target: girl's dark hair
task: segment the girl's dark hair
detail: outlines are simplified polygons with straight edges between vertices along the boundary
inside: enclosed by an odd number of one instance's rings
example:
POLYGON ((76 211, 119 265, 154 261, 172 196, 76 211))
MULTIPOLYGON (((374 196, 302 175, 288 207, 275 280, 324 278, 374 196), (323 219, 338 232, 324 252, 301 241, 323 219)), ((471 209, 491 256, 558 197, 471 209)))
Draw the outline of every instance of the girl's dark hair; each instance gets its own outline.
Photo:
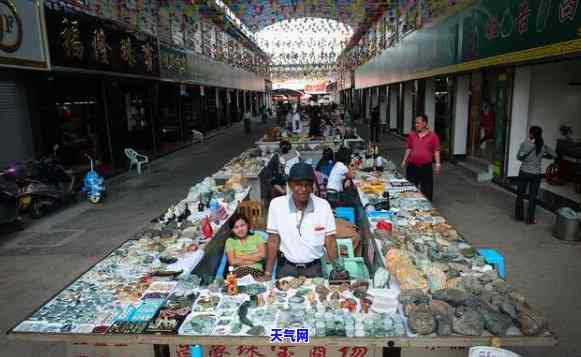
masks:
POLYGON ((316 168, 319 172, 321 168, 321 167, 326 164, 330 161, 334 162, 335 160, 335 155, 332 149, 330 148, 325 148, 323 151, 322 157, 318 163, 316 168))
POLYGON ((290 142, 285 140, 284 140, 280 142, 279 147, 282 154, 287 154, 291 150, 292 146, 290 142))
MULTIPOLYGON (((248 218, 244 215, 242 213, 236 212, 231 218, 229 222, 229 227, 231 231, 239 220, 244 220, 248 226, 250 226, 250 222, 248 218)), ((249 227, 249 231, 250 233, 250 229, 249 227)))
POLYGON ((542 128, 538 126, 533 126, 529 129, 529 133, 531 137, 535 140, 535 147, 536 153, 538 156, 541 152, 544 145, 544 141, 542 135, 542 128))
POLYGON ((341 162, 347 166, 350 164, 351 160, 351 152, 348 148, 344 147, 341 147, 337 152, 335 156, 336 162, 341 162))

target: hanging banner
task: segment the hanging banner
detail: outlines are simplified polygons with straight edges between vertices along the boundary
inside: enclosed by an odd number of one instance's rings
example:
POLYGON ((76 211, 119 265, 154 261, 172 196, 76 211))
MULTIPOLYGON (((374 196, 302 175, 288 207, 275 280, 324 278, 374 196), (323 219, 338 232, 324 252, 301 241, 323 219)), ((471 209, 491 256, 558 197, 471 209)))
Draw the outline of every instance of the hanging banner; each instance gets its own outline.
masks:
POLYGON ((305 85, 304 90, 305 93, 310 94, 316 94, 327 93, 328 91, 327 87, 328 83, 328 81, 327 80, 323 80, 305 85))
POLYGON ((5 66, 29 68, 44 69, 48 69, 47 60, 47 48, 44 35, 44 27, 42 23, 41 9, 36 1, 24 0, 0 0, 0 66, 5 66))

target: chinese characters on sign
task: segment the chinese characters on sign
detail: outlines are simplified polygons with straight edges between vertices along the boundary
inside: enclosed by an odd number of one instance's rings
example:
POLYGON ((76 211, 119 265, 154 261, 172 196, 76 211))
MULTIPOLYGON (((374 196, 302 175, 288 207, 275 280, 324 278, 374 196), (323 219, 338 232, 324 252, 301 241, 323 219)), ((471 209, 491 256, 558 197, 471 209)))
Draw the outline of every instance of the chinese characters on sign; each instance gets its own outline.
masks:
POLYGON ((525 34, 528 30, 528 26, 530 14, 531 13, 528 0, 524 0, 519 6, 519 12, 517 18, 517 29, 520 34, 525 34))
POLYGON ((287 328, 283 329, 277 328, 272 328, 270 335, 270 343, 282 343, 286 341, 292 343, 310 343, 310 336, 309 329, 303 328, 294 329, 294 328, 289 329, 287 328))
POLYGON ((487 25, 486 37, 490 40, 497 39, 499 35, 499 25, 498 20, 496 16, 491 16, 487 25))
POLYGON ((96 61, 100 64, 106 65, 110 63, 109 60, 109 56, 111 49, 107 42, 106 34, 103 29, 96 29, 93 33, 92 47, 93 47, 94 54, 96 61))
MULTIPOLYGON (((271 347, 246 345, 234 346, 212 345, 214 346, 207 346, 209 357, 368 357, 370 351, 368 347, 362 346, 349 346, 339 347, 317 346, 269 346, 271 347)), ((281 329, 281 335, 284 335, 284 329, 281 329)), ((185 355, 182 357, 191 357, 185 355)))
POLYGON ((368 351, 367 347, 360 346, 356 346, 354 347, 343 347, 338 350, 342 353, 342 357, 366 357, 368 351))
POLYGON ((83 59, 84 48, 82 43, 80 40, 80 33, 77 21, 71 21, 65 18, 62 22, 62 24, 64 27, 60 34, 62 41, 62 46, 65 52, 66 57, 71 58, 76 58, 78 61, 83 59))
POLYGON ((121 56, 122 61, 130 66, 134 66, 136 62, 135 56, 131 40, 128 36, 127 38, 121 40, 120 48, 121 56))
POLYGON ((220 345, 213 345, 215 346, 211 346, 211 348, 209 352, 209 357, 226 357, 231 355, 230 352, 227 351, 226 346, 220 345))
POLYGON ((573 21, 576 15, 578 6, 579 0, 562 0, 559 4, 559 20, 562 24, 563 23, 567 21, 573 21))
POLYGON ((152 73, 153 71, 153 65, 154 49, 148 44, 146 44, 142 46, 142 50, 143 54, 144 62, 145 69, 147 73, 152 73))
POLYGON ((265 357, 265 355, 259 352, 258 351, 258 347, 256 346, 246 346, 242 345, 237 347, 238 356, 241 357, 265 357))

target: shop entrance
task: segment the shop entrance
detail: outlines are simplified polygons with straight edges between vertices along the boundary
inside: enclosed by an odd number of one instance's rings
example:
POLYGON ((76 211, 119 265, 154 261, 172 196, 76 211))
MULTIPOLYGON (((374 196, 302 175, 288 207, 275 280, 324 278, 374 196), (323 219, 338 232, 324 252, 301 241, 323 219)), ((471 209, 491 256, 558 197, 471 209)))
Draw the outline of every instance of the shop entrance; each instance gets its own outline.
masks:
POLYGON ((58 156, 62 165, 76 173, 81 173, 89 169, 90 165, 84 154, 90 155, 95 161, 96 169, 102 174, 108 174, 111 162, 107 132, 107 124, 105 118, 100 85, 84 85, 86 78, 73 77, 57 75, 51 80, 37 83, 44 94, 39 98, 40 103, 40 132, 42 133, 40 154, 44 156, 52 153, 54 144, 59 144, 58 156))
POLYGON ((200 87, 192 86, 186 89, 187 96, 182 98, 183 118, 184 134, 185 140, 190 143, 193 139, 193 135, 192 130, 200 131, 200 133, 203 129, 201 121, 202 99, 200 91, 200 87))
POLYGON ((177 84, 160 84, 159 101, 159 114, 155 125, 157 133, 158 145, 158 151, 163 153, 174 150, 182 145, 184 136, 182 124, 181 124, 183 112, 182 111, 182 101, 187 100, 185 86, 183 89, 177 84))
POLYGON ((435 89, 434 93, 435 99, 435 109, 434 128, 441 142, 441 156, 448 159, 451 157, 451 137, 453 105, 454 81, 453 77, 449 76, 435 77, 435 89))
POLYGON ((468 155, 473 159, 494 166, 493 173, 497 178, 502 175, 502 169, 504 165, 506 127, 509 115, 510 85, 511 71, 504 69, 490 69, 473 73, 471 77, 470 106, 468 126, 468 155))

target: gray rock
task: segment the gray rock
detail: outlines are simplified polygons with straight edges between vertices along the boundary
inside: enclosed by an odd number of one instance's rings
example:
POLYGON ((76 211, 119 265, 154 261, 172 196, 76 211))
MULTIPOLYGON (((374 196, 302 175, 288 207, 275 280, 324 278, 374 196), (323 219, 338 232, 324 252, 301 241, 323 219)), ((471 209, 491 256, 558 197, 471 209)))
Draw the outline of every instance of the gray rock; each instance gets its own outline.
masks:
POLYGON ((443 301, 439 300, 432 300, 429 306, 430 310, 432 311, 434 315, 437 315, 446 317, 451 320, 454 314, 454 309, 447 303, 443 301))
POLYGON ((484 329, 484 322, 482 316, 478 311, 472 310, 466 310, 459 316, 454 317, 452 325, 453 332, 461 335, 470 336, 481 336, 484 329))
POLYGON ((504 313, 508 315, 513 319, 517 319, 517 312, 515 306, 511 303, 507 301, 505 301, 499 305, 499 310, 504 313))
POLYGON ((249 335, 254 336, 264 336, 265 334, 265 328, 262 326, 253 326, 248 332, 249 335))
POLYGON ((508 315, 504 314, 500 312, 488 309, 480 310, 485 323, 485 328, 495 336, 505 336, 507 331, 512 324, 512 318, 508 315))
POLYGON ((419 335, 428 335, 432 333, 436 330, 437 324, 433 314, 429 309, 423 308, 418 308, 412 311, 411 311, 408 319, 408 323, 411 331, 419 335))
POLYGON ((452 318, 447 316, 441 315, 435 315, 435 318, 437 323, 437 327, 436 332, 438 336, 448 336, 452 335, 452 318))
POLYGON ((407 316, 414 310, 421 307, 427 307, 431 300, 429 296, 420 289, 407 289, 409 290, 404 290, 399 294, 398 300, 402 305, 404 309, 404 314, 407 316))
POLYGON ((520 328, 524 335, 529 336, 534 336, 538 335, 547 330, 547 322, 545 318, 539 312, 534 310, 526 303, 520 303, 516 302, 515 306, 517 313, 517 321, 520 328))
POLYGON ((464 291, 458 289, 448 288, 434 292, 432 296, 435 299, 444 301, 448 303, 453 306, 459 306, 463 304, 466 300, 468 296, 464 291))

